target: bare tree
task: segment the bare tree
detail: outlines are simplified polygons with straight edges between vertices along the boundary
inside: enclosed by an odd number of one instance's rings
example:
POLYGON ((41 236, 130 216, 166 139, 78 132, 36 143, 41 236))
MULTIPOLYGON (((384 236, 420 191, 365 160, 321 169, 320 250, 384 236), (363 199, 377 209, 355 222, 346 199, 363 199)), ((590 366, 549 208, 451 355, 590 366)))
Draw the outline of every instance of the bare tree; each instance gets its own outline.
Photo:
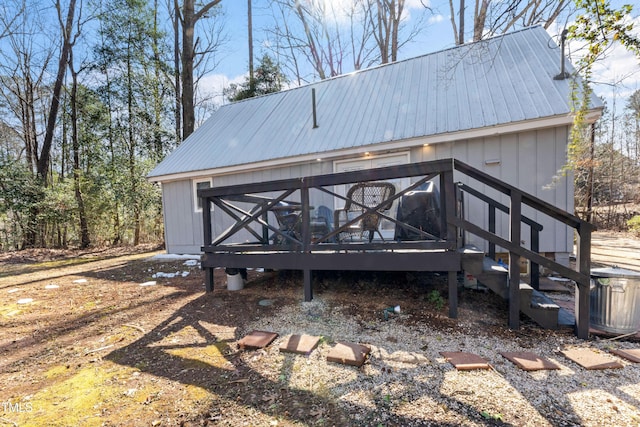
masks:
POLYGON ((19 20, 26 10, 26 3, 18 1, 8 2, 3 1, 0 5, 0 40, 6 37, 10 34, 15 31, 16 24, 19 20))
POLYGON ((368 3, 367 11, 374 30, 373 34, 379 50, 380 56, 380 61, 382 64, 396 61, 399 45, 399 32, 403 16, 405 0, 377 0, 368 3))
POLYGON ((629 155, 633 160, 635 165, 640 165, 640 90, 636 90, 628 99, 626 107, 629 110, 633 129, 631 133, 632 137, 630 146, 633 147, 633 150, 629 149, 629 155))
POLYGON ((460 0, 456 8, 455 0, 449 0, 450 17, 454 36, 454 40, 457 45, 464 44, 467 36, 467 29, 465 25, 465 16, 472 19, 472 41, 478 41, 491 36, 507 32, 517 27, 524 27, 542 23, 546 29, 570 6, 572 0, 511 0, 507 1, 489 0, 475 0, 472 11, 466 4, 464 0, 460 0))
MULTIPOLYGON (((215 6, 221 3, 221 0, 216 0, 204 3, 196 12, 195 4, 195 0, 184 0, 179 18, 182 27, 181 72, 181 99, 183 128, 182 139, 186 138, 194 131, 195 125, 195 92, 194 69, 196 66, 196 40, 194 35, 196 23, 203 18, 207 18, 207 13, 215 6)), ((176 6, 176 12, 180 9, 176 6)))
POLYGON ((376 63, 385 63, 397 60, 399 50, 407 42, 414 38, 419 28, 418 24, 409 31, 404 31, 406 14, 405 0, 358 0, 337 4, 316 0, 271 0, 271 7, 275 22, 269 32, 273 39, 271 45, 284 68, 293 71, 298 82, 309 80, 309 74, 304 72, 304 62, 312 68, 311 78, 316 77, 322 79, 338 75, 351 70, 358 70, 376 63))
MULTIPOLYGON (((44 47, 34 42, 38 35, 44 33, 45 28, 38 13, 30 8, 25 9, 23 2, 14 2, 12 12, 6 8, 10 5, 5 2, 3 12, 8 13, 0 18, 10 29, 6 36, 5 45, 0 51, 0 65, 2 84, 0 84, 0 95, 3 99, 6 107, 13 117, 4 116, 6 122, 14 123, 14 127, 21 136, 24 143, 23 151, 29 170, 35 175, 40 153, 38 139, 43 125, 41 119, 44 115, 43 110, 47 108, 48 100, 48 92, 43 89, 44 85, 43 81, 50 72, 48 68, 58 45, 54 43, 44 47), (21 28, 17 32, 11 25, 21 28)), ((57 39, 52 35, 53 40, 57 39)))
POLYGON ((40 157, 37 163, 37 174, 43 183, 47 184, 47 174, 49 167, 51 152, 51 148, 56 125, 56 121, 59 108, 61 91, 72 45, 72 39, 71 35, 74 23, 74 17, 76 6, 76 0, 70 0, 66 17, 66 21, 62 22, 61 7, 60 0, 56 0, 56 9, 60 18, 62 33, 62 47, 58 64, 58 69, 52 92, 51 105, 49 111, 44 139, 40 157))
MULTIPOLYGON (((76 26, 77 30, 73 36, 67 31, 66 26, 69 22, 68 17, 66 25, 64 21, 59 7, 58 9, 58 20, 62 31, 69 36, 68 44, 68 68, 71 75, 71 87, 69 100, 70 104, 71 122, 71 136, 73 156, 73 170, 74 192, 78 210, 78 215, 80 234, 80 248, 86 248, 91 244, 87 216, 84 199, 81 187, 80 145, 78 126, 78 76, 80 71, 75 68, 74 63, 74 47, 81 33, 82 25, 81 19, 79 18, 76 26)), ((82 13, 82 3, 80 6, 79 15, 82 13)))

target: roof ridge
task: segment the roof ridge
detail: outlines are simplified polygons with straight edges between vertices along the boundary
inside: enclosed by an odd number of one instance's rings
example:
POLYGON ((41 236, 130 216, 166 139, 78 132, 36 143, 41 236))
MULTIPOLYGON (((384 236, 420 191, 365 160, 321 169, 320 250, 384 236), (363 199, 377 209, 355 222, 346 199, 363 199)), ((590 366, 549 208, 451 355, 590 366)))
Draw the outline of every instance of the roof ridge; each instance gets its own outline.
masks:
POLYGON ((222 105, 220 108, 231 105, 235 105, 257 99, 278 94, 283 94, 300 89, 309 88, 329 82, 363 73, 372 72, 382 68, 389 67, 408 62, 454 50, 464 48, 469 48, 475 45, 486 43, 502 38, 511 36, 522 32, 531 31, 542 26, 539 23, 531 26, 522 28, 501 34, 497 34, 481 40, 453 46, 396 61, 383 64, 378 64, 370 67, 341 74, 323 79, 292 87, 276 92, 260 95, 254 97, 232 102, 222 105))

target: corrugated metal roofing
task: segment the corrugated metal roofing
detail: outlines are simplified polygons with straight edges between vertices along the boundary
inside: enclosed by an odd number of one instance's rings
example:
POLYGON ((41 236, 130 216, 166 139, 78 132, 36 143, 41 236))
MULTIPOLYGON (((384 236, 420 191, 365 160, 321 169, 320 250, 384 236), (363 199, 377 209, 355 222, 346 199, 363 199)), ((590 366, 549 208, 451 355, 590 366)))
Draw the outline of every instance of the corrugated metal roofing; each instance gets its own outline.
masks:
MULTIPOLYGON (((543 28, 536 26, 478 42, 317 82, 306 86, 222 106, 201 126, 149 174, 150 178, 288 158, 421 137, 425 137, 570 114, 570 80, 553 80, 559 72, 561 51, 543 28), (316 91, 318 128, 313 129, 311 93, 313 87, 316 91)), ((591 104, 598 109, 602 104, 594 95, 591 104)))

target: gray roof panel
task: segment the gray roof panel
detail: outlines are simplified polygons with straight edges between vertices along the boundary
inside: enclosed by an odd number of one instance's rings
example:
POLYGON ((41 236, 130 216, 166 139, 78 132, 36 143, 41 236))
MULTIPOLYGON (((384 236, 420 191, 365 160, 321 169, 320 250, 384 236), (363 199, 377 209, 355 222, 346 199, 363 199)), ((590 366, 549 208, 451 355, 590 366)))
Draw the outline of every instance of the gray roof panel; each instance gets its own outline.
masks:
MULTIPOLYGON (((570 114, 570 80, 553 80, 559 72, 560 50, 543 28, 536 26, 478 42, 317 82, 309 85, 222 106, 149 174, 151 178, 288 158, 359 147, 368 147, 374 144, 413 138, 425 137, 570 114), (311 88, 316 90, 318 128, 313 130, 311 88)), ((592 96, 593 108, 602 108, 600 100, 592 96)), ((567 61, 567 71, 574 71, 567 61)))

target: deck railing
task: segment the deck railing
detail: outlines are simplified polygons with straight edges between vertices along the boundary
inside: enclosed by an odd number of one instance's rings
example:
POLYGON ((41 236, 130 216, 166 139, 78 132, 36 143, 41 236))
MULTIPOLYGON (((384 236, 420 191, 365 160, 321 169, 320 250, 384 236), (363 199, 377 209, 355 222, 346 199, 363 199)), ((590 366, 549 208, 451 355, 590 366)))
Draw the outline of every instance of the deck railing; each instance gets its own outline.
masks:
MULTIPOLYGON (((455 215, 453 171, 451 159, 431 162, 274 181, 201 189, 197 192, 203 203, 204 252, 228 251, 233 252, 245 252, 253 250, 264 250, 267 245, 270 251, 308 252, 315 250, 388 250, 392 244, 395 249, 438 249, 455 250, 458 245, 455 229, 446 218, 455 215), (312 232, 312 213, 314 209, 314 199, 323 198, 333 204, 335 200, 347 200, 345 196, 337 191, 335 187, 358 183, 397 180, 404 178, 412 178, 411 184, 399 190, 389 199, 380 201, 379 205, 364 207, 361 214, 336 227, 328 227, 321 235, 312 232), (392 204, 432 180, 439 180, 439 212, 437 216, 439 235, 398 219, 393 213, 379 210, 379 206, 392 204), (403 229, 411 232, 420 238, 400 241, 392 237, 383 240, 379 239, 369 243, 363 240, 344 240, 339 238, 350 226, 372 213, 380 216, 396 229, 403 229), (233 220, 233 224, 217 235, 213 235, 211 221, 211 206, 219 209, 233 220), (273 219, 286 210, 295 211, 298 217, 296 234, 284 229, 273 219), (243 230, 252 236, 253 240, 241 242, 234 238, 243 230)), ((329 224, 333 226, 333 218, 328 218, 329 224)))
POLYGON ((203 206, 203 265, 207 273, 207 290, 213 290, 213 268, 217 266, 248 267, 250 263, 267 268, 290 268, 304 270, 305 300, 311 299, 311 270, 350 269, 426 271, 449 271, 450 316, 455 317, 457 310, 457 288, 455 282, 455 272, 461 270, 459 252, 461 229, 487 241, 491 253, 496 245, 509 251, 509 327, 519 328, 520 257, 530 260, 532 272, 542 266, 576 282, 576 334, 582 338, 588 338, 591 225, 575 216, 457 160, 445 159, 413 164, 298 178, 203 189, 197 190, 203 206), (312 222, 315 203, 326 201, 332 207, 336 200, 347 200, 339 188, 354 183, 396 180, 409 178, 412 183, 398 191, 393 197, 374 206, 366 206, 360 215, 334 228, 314 229, 312 222), (577 271, 539 254, 538 240, 542 227, 522 214, 523 204, 576 230, 578 248, 577 271), (439 233, 421 229, 379 209, 383 205, 395 202, 430 181, 439 183, 439 212, 437 216, 439 233), (411 241, 392 238, 370 241, 338 238, 349 227, 371 213, 379 215, 396 229, 410 231, 417 237, 411 241), (457 193, 461 189, 488 204, 488 227, 470 222, 457 207, 457 193), (468 183, 457 189, 453 174, 466 176, 509 197, 510 202, 508 207, 486 196, 468 183), (495 233, 495 210, 509 214, 509 238, 504 238, 495 233), (226 214, 231 223, 226 229, 213 235, 212 206, 216 215, 226 214), (296 232, 272 220, 283 211, 295 211, 293 226, 296 232), (531 243, 528 249, 521 242, 523 222, 531 228, 531 243), (237 239, 242 233, 250 238, 237 239))
POLYGON ((576 333, 579 338, 588 339, 589 331, 589 304, 591 235, 593 228, 591 224, 536 197, 522 191, 458 160, 454 160, 454 169, 463 174, 508 196, 510 200, 509 215, 509 238, 505 239, 490 231, 461 217, 452 218, 454 225, 485 240, 491 244, 500 246, 509 252, 509 326, 516 329, 519 325, 519 304, 520 256, 528 259, 534 266, 541 265, 575 282, 576 333), (577 255, 576 270, 547 258, 532 248, 528 249, 523 246, 521 240, 521 223, 525 220, 521 212, 524 204, 541 213, 574 229, 577 243, 577 255))

